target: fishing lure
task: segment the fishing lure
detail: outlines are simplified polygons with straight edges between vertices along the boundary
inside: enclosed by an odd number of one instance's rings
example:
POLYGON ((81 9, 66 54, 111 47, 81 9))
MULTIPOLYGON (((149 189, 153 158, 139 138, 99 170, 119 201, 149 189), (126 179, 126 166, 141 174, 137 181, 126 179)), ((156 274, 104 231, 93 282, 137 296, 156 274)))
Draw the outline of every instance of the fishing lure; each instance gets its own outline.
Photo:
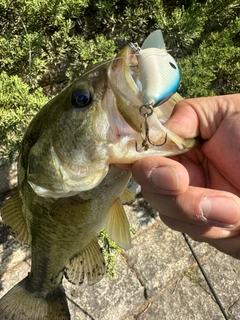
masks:
POLYGON ((157 144, 152 141, 149 136, 149 127, 148 118, 153 114, 153 108, 169 99, 176 91, 179 85, 180 79, 180 73, 176 62, 172 56, 167 52, 161 30, 156 30, 147 37, 141 48, 136 44, 131 44, 131 47, 135 50, 140 72, 139 77, 142 87, 142 104, 139 109, 140 113, 144 118, 144 129, 141 125, 140 131, 143 139, 141 148, 139 150, 136 143, 136 150, 140 152, 149 148, 149 143, 153 146, 161 146, 165 144, 167 140, 167 133, 165 136, 163 143, 157 144))
POLYGON ((157 105, 162 103, 167 100, 176 92, 179 85, 180 79, 180 74, 179 69, 176 62, 172 56, 167 52, 164 42, 161 30, 156 30, 147 37, 142 46, 142 48, 136 46, 137 52, 137 56, 140 73, 140 81, 142 85, 142 101, 143 105, 151 103, 154 108, 157 105))

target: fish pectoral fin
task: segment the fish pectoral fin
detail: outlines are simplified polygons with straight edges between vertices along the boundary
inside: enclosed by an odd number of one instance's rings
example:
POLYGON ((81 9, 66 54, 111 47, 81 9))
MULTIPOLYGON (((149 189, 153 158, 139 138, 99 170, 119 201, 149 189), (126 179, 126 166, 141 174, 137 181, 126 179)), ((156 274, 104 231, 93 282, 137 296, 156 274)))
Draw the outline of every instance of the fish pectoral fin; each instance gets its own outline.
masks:
POLYGON ((17 193, 5 202, 1 211, 1 215, 4 223, 8 228, 10 233, 19 241, 25 244, 30 245, 31 241, 31 236, 29 232, 28 231, 22 212, 22 207, 20 198, 18 193, 17 193))
POLYGON ((85 278, 87 278, 88 285, 91 285, 101 280, 105 273, 105 263, 102 251, 97 241, 97 236, 88 246, 74 256, 66 267, 65 270, 65 275, 68 281, 74 284, 79 285, 83 283, 85 278))
POLYGON ((135 197, 133 193, 130 189, 126 188, 122 193, 120 196, 120 199, 123 204, 131 204, 135 201, 135 197))
POLYGON ((130 228, 129 223, 122 204, 121 200, 118 198, 112 205, 109 214, 109 216, 107 224, 105 227, 105 229, 109 237, 114 241, 121 247, 126 250, 130 249, 131 247, 131 243, 130 228))

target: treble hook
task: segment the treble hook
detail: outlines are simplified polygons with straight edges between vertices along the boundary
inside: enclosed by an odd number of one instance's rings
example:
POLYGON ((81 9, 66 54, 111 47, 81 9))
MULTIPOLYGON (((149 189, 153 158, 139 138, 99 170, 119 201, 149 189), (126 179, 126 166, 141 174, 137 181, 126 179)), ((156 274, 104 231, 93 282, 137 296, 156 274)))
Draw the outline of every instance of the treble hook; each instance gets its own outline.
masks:
POLYGON ((167 132, 166 134, 163 143, 159 144, 154 143, 150 138, 149 134, 149 130, 148 117, 152 115, 153 113, 153 101, 149 100, 146 104, 141 105, 139 108, 140 113, 144 118, 144 136, 143 133, 142 124, 140 127, 140 133, 143 141, 142 142, 142 147, 139 149, 138 150, 137 142, 135 142, 135 147, 137 152, 147 151, 149 148, 149 144, 150 144, 157 147, 159 146, 163 146, 167 141, 167 132), (147 111, 144 111, 144 107, 145 109, 147 111))

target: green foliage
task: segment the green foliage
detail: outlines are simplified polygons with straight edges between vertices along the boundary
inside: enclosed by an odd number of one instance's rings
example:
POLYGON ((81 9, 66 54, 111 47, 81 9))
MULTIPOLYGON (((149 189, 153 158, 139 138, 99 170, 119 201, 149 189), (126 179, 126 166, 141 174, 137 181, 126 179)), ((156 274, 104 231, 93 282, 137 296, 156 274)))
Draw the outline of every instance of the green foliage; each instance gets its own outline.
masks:
POLYGON ((29 94, 29 87, 20 77, 16 75, 12 76, 8 76, 6 72, 2 72, 0 75, 0 139, 1 142, 0 147, 0 153, 1 159, 12 150, 18 150, 20 141, 19 139, 23 134, 26 127, 29 123, 34 114, 39 110, 40 106, 45 104, 48 100, 46 96, 42 94, 42 90, 40 89, 35 90, 33 94, 29 94))
POLYGON ((106 273, 111 280, 114 280, 116 276, 117 267, 116 264, 116 254, 117 254, 121 253, 121 249, 114 241, 109 238, 105 230, 102 230, 99 235, 99 240, 102 247, 104 257, 106 265, 106 273))
MULTIPOLYGON (((103 251, 103 253, 106 265, 106 273, 110 280, 114 280, 116 277, 116 272, 118 269, 116 263, 116 258, 117 254, 120 254, 122 250, 121 249, 115 242, 108 237, 108 235, 104 229, 99 233, 99 234, 98 238, 103 251)), ((137 232, 137 231, 131 224, 130 226, 130 231, 134 236, 137 232)))
POLYGON ((24 132, 25 127, 33 115, 48 100, 44 96, 51 98, 65 87, 73 78, 77 77, 92 64, 112 58, 120 48, 130 42, 136 42, 140 44, 150 32, 160 28, 163 33, 166 45, 178 62, 181 72, 181 81, 180 92, 184 97, 189 97, 239 92, 240 86, 240 66, 239 62, 240 50, 240 5, 239 0, 117 0, 110 1, 103 0, 1 0, 0 5, 0 54, 1 94, 0 117, 1 158, 11 156, 16 153, 24 132), (7 90, 8 82, 12 90, 7 90))
POLYGON ((130 224, 130 231, 134 236, 137 232, 137 231, 132 224, 131 226, 130 224))
POLYGON ((197 266, 193 266, 189 268, 184 271, 184 276, 188 277, 191 282, 196 286, 204 287, 203 286, 204 280, 199 273, 198 267, 197 266))

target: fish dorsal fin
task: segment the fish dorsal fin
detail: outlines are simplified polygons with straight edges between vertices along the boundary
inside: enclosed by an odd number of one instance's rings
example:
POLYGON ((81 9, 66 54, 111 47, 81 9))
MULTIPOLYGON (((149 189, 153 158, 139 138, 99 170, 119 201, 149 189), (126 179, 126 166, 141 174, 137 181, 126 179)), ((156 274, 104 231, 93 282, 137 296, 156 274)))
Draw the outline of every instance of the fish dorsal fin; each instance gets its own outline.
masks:
POLYGON ((131 204, 135 201, 135 197, 133 193, 130 189, 126 188, 122 193, 120 196, 120 199, 123 204, 131 204))
POLYGON ((5 224, 6 224, 8 228, 10 233, 19 241, 25 244, 31 245, 30 244, 31 240, 31 236, 27 229, 27 228, 22 212, 22 207, 20 198, 18 193, 17 193, 6 201, 1 211, 1 215, 5 224))
POLYGON ((68 281, 74 284, 79 285, 83 283, 86 276, 89 286, 101 280, 105 273, 105 263, 102 251, 97 241, 97 236, 88 246, 74 256, 66 267, 65 270, 65 275, 68 281))
POLYGON ((145 39, 145 41, 143 43, 141 48, 143 49, 152 48, 166 49, 161 30, 157 30, 153 32, 145 39))
POLYGON ((121 247, 126 250, 130 249, 131 247, 131 239, 130 232, 129 227, 130 229, 129 223, 124 210, 121 200, 118 198, 112 205, 109 214, 109 216, 107 224, 105 227, 105 229, 109 237, 114 241, 121 247))

